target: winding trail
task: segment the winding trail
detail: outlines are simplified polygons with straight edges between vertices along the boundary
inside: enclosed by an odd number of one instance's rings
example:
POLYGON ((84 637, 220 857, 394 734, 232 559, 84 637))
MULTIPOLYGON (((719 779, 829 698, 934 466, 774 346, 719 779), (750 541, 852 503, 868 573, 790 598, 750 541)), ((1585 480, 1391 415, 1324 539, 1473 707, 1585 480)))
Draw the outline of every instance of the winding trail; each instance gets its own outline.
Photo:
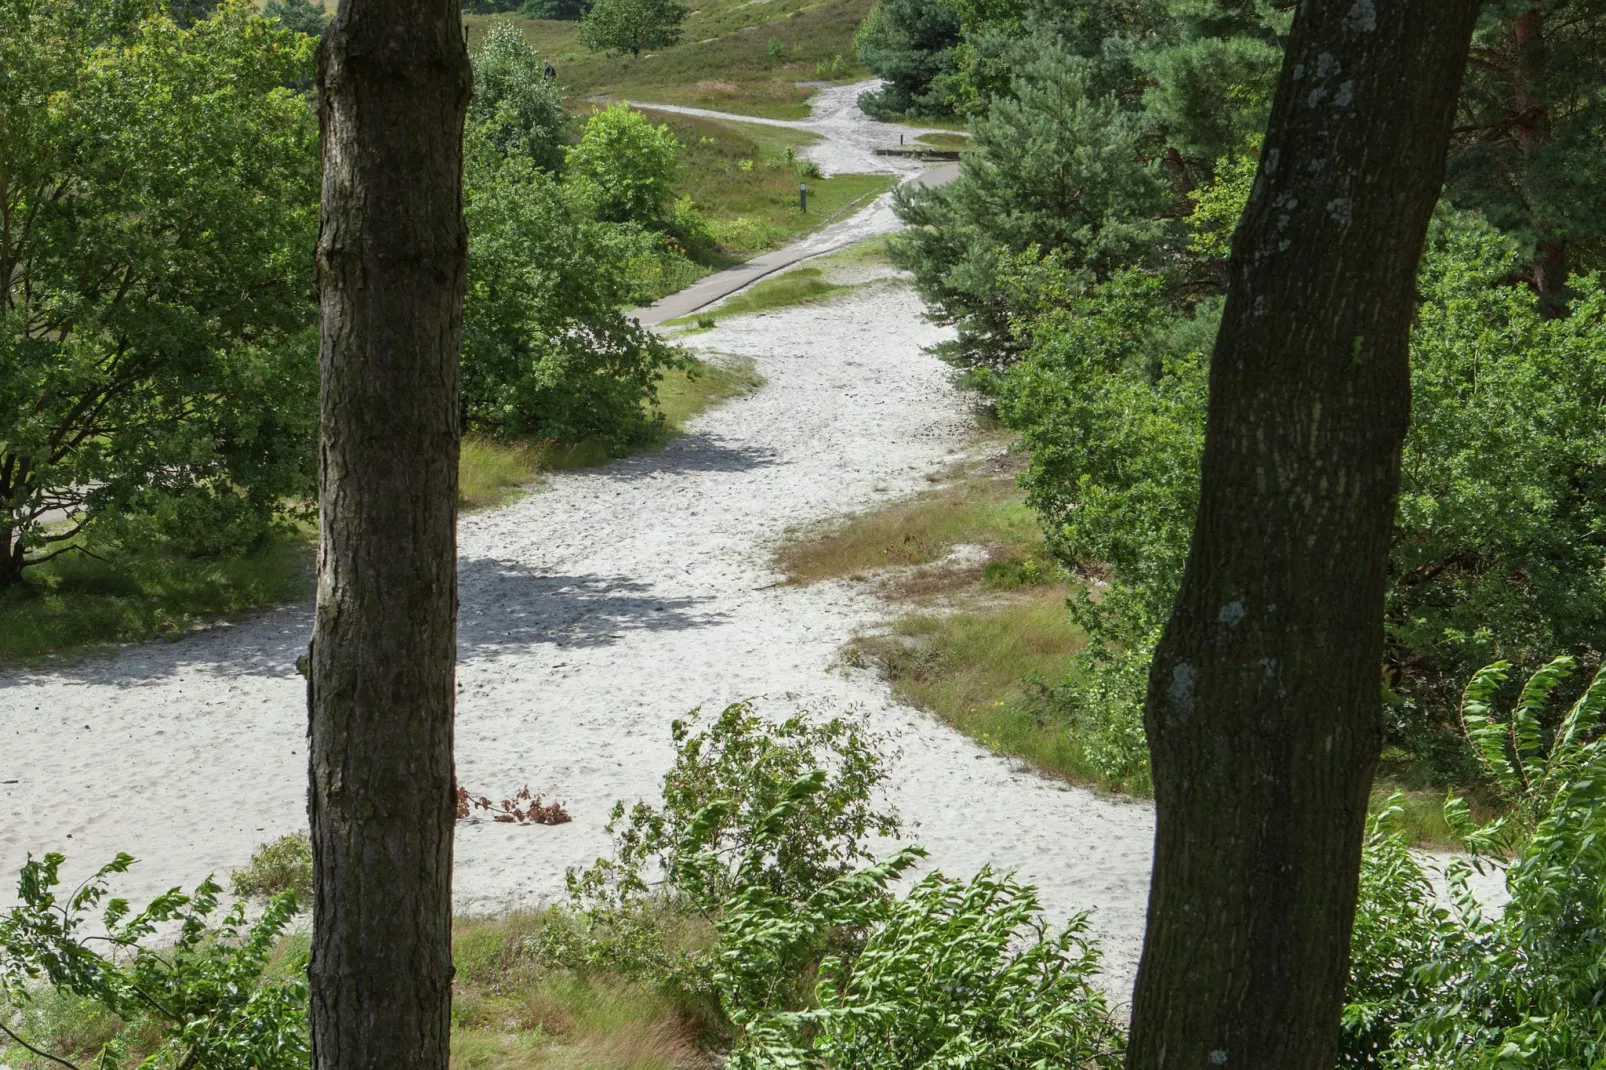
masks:
MULTIPOLYGON (((989 863, 1036 883, 1055 918, 1088 908, 1107 953, 1111 994, 1126 999, 1141 937, 1152 834, 1151 808, 1065 788, 1030 774, 894 699, 875 672, 840 665, 840 648, 888 611, 859 585, 779 586, 771 554, 790 528, 838 516, 920 488, 967 447, 971 418, 944 365, 925 350, 945 337, 906 285, 878 283, 826 304, 733 319, 694 337, 700 350, 751 356, 767 385, 702 416, 665 448, 588 471, 553 474, 541 490, 497 511, 464 516, 460 524, 458 779, 472 790, 498 796, 524 785, 565 802, 575 821, 552 829, 475 821, 459 826, 455 886, 459 910, 482 913, 559 897, 564 870, 606 851, 605 819, 615 799, 654 798, 671 757, 670 720, 752 696, 766 712, 865 710, 900 748, 888 793, 938 868, 961 876, 989 863)), ((28 852, 65 851, 73 879, 122 850, 141 859, 117 891, 136 899, 243 865, 260 842, 305 826, 305 686, 292 667, 310 635, 310 606, 301 605, 61 667, 20 672, 0 680, 0 874, 16 872, 28 852)), ((850 105, 862 86, 823 93, 820 146, 846 161, 886 136, 850 105)), ((788 252, 808 256, 898 225, 884 202, 788 252)), ((867 156, 882 170, 914 171, 906 161, 867 156)))
MULTIPOLYGON (((961 877, 988 863, 1036 884, 1052 918, 1086 909, 1106 955, 1105 985, 1119 1004, 1128 998, 1141 940, 1153 833, 1152 807, 1066 787, 1028 773, 894 698, 874 671, 841 666, 841 646, 889 611, 860 585, 779 586, 771 555, 789 529, 915 492, 966 448, 971 419, 946 367, 926 350, 944 337, 903 283, 868 285, 830 303, 726 320, 694 339, 701 350, 752 357, 768 384, 701 417, 665 448, 588 471, 554 474, 538 493, 460 522, 458 778, 472 790, 500 796, 523 785, 566 803, 575 821, 552 829, 473 821, 458 828, 455 885, 459 910, 482 913, 557 898, 565 866, 585 864, 607 848, 604 824, 615 799, 654 798, 671 757, 670 720, 752 696, 766 712, 864 710, 902 751, 892 768, 889 794, 935 866, 961 877)), ((16 873, 28 852, 66 851, 71 881, 123 850, 141 860, 116 891, 135 900, 245 864, 256 844, 305 826, 305 694, 292 665, 310 635, 311 607, 297 604, 164 642, 130 646, 100 658, 0 678, 0 875, 16 873)))
MULTIPOLYGON (((932 130, 870 120, 857 106, 858 95, 879 83, 869 81, 825 88, 811 99, 811 117, 806 120, 765 119, 685 106, 632 102, 635 107, 739 123, 752 123, 809 131, 820 139, 801 153, 820 165, 823 173, 894 173, 906 176, 906 182, 937 186, 957 177, 958 164, 931 165, 904 158, 874 155, 874 148, 894 146, 902 135, 918 135, 932 130)), ((901 228, 890 192, 877 197, 870 205, 787 247, 757 256, 739 265, 711 275, 632 314, 643 324, 655 325, 696 311, 788 266, 874 236, 891 233, 901 228)))

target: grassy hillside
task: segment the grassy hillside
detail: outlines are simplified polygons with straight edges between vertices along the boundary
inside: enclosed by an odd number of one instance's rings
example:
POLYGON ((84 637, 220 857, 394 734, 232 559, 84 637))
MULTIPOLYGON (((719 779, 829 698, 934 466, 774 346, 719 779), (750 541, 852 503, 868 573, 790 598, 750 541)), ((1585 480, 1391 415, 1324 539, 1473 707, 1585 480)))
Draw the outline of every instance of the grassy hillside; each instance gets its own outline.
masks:
POLYGON ((510 20, 557 68, 561 82, 573 97, 611 96, 698 106, 774 118, 805 118, 811 81, 843 81, 868 77, 853 57, 852 38, 873 0, 708 0, 697 5, 685 21, 682 43, 659 52, 635 57, 588 53, 580 42, 576 22, 528 19, 514 15, 467 16, 471 45, 478 43, 494 20, 510 20))

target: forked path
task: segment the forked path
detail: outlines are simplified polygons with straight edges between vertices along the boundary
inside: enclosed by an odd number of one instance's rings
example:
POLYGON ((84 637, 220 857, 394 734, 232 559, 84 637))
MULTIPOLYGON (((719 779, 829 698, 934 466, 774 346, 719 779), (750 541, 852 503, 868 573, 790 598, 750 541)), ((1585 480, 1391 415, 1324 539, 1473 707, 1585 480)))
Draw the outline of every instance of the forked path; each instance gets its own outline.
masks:
MULTIPOLYGON (((566 802, 574 823, 547 829, 478 822, 460 827, 456 884, 460 909, 483 912, 558 896, 565 866, 586 863, 605 849, 604 821, 615 799, 653 798, 672 755, 668 722, 699 706, 711 710, 752 695, 769 711, 863 709, 897 738, 891 796, 939 868, 963 876, 990 862, 1038 884, 1054 915, 1090 908, 1109 957, 1114 992, 1129 985, 1142 923, 1152 832, 1150 807, 1102 799, 1028 775, 923 714, 897 704, 873 672, 840 668, 840 647, 886 610, 869 595, 845 586, 779 587, 770 554, 789 526, 831 518, 919 488, 963 446, 969 419, 944 365, 923 350, 941 337, 907 287, 878 285, 834 303, 730 320, 696 339, 707 350, 752 356, 768 385, 703 416, 666 448, 589 471, 562 474, 512 506, 462 519, 458 771, 464 785, 493 795, 528 786, 566 802)), ((28 851, 65 850, 76 874, 123 849, 142 860, 121 888, 137 896, 242 865, 262 840, 305 826, 305 686, 292 667, 310 632, 310 609, 300 606, 72 666, 11 676, 0 688, 0 782, 0 830, 0 873, 14 873, 28 851)))

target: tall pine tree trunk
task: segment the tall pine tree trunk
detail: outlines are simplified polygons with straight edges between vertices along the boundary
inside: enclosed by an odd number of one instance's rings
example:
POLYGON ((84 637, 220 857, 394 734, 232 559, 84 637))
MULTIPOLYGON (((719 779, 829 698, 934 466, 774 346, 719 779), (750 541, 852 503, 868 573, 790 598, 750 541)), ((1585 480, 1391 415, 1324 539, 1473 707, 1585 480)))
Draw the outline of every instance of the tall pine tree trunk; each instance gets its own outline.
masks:
POLYGON ((1385 574, 1410 394, 1407 346, 1419 257, 1442 173, 1477 0, 1305 0, 1295 17, 1253 192, 1234 239, 1229 290, 1213 358, 1199 510, 1181 589, 1152 664, 1146 709, 1157 809, 1156 855, 1127 1066, 1133 1070, 1227 1066, 1256 1070, 1330 1070, 1334 1063, 1368 794, 1380 746, 1385 574))
POLYGON ((309 671, 310 810, 315 872, 315 918, 311 965, 314 1070, 443 1070, 448 1066, 452 841, 459 344, 466 269, 466 233, 461 200, 462 132, 471 83, 458 0, 344 0, 322 43, 319 66, 324 171, 322 225, 318 248, 321 313, 320 545, 317 611, 309 671))

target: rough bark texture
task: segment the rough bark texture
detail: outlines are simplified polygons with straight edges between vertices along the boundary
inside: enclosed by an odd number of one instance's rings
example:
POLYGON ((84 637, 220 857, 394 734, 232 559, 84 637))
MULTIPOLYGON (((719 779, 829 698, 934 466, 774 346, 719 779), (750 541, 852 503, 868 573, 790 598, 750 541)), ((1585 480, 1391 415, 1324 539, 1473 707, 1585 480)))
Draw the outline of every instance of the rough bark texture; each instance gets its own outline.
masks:
POLYGON ((461 199, 461 141, 471 79, 457 0, 345 0, 324 38, 319 66, 324 163, 323 214, 318 250, 321 308, 320 546, 317 612, 309 671, 310 810, 315 872, 315 922, 311 964, 313 1066, 319 1070, 400 1070, 448 1067, 452 840, 458 364, 467 246, 461 199))
POLYGON ((1441 186, 1448 139, 1476 7, 1475 0, 1305 0, 1294 21, 1254 191, 1234 239, 1229 291, 1212 363, 1200 506, 1182 587, 1153 663, 1146 707, 1158 819, 1147 933, 1135 992, 1129 1068, 1234 1067, 1268 1070, 1330 1070, 1334 1064, 1368 791, 1380 747, 1385 572, 1410 392, 1407 349, 1416 271, 1428 221, 1441 186))

